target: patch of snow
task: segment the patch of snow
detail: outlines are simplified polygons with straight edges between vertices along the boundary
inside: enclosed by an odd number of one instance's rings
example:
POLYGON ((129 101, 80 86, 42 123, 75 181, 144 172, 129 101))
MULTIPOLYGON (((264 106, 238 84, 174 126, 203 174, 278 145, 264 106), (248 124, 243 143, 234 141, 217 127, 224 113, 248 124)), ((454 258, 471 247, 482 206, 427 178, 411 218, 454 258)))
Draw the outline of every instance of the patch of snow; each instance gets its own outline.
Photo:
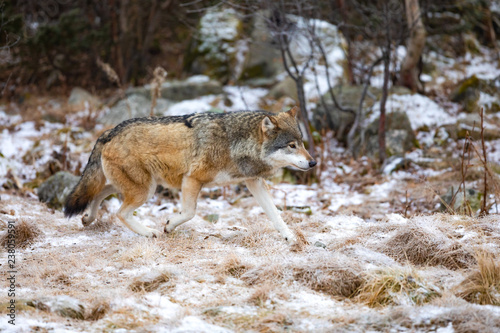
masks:
POLYGON ((182 320, 177 328, 168 331, 170 332, 175 333, 229 333, 233 331, 208 323, 197 317, 193 316, 185 316, 182 320))
POLYGON ((185 100, 180 102, 173 105, 166 111, 165 115, 182 115, 201 112, 205 112, 210 110, 213 108, 211 104, 216 97, 213 95, 206 95, 208 96, 203 96, 196 99, 190 100, 185 100))
POLYGON ((220 108, 226 111, 258 110, 261 100, 268 92, 268 90, 263 88, 253 88, 245 86, 226 86, 222 89, 226 92, 228 98, 231 100, 232 104, 231 106, 225 106, 223 100, 219 104, 220 108))
MULTIPOLYGON (((408 94, 406 95, 390 95, 387 100, 386 109, 388 113, 399 111, 405 112, 408 116, 413 129, 415 130, 423 126, 430 126, 448 124, 452 123, 454 120, 448 113, 435 102, 428 97, 418 94, 414 94, 412 95, 408 94)), ((370 122, 376 119, 380 112, 380 103, 374 104, 374 111, 369 120, 370 122)))
POLYGON ((209 82, 210 80, 210 78, 208 76, 204 75, 195 75, 188 78, 187 78, 186 82, 197 83, 202 83, 209 82))

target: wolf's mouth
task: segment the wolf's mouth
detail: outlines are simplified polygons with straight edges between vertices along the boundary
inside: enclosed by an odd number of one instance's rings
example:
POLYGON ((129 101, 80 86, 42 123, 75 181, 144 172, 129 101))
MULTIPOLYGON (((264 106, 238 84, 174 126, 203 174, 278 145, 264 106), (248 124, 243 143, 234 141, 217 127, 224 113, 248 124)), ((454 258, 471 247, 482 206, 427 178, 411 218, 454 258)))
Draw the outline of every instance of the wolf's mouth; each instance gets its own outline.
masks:
POLYGON ((302 171, 307 171, 311 169, 310 167, 304 168, 298 166, 294 164, 292 164, 292 166, 302 171))

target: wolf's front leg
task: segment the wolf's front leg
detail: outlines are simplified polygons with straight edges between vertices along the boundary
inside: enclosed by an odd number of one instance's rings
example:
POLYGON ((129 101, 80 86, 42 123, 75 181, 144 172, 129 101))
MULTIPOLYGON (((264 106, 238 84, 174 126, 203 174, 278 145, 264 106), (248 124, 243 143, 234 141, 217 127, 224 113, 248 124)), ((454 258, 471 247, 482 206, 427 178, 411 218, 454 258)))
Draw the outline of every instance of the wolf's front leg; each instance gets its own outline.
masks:
POLYGON ((195 179, 191 177, 184 177, 183 180, 181 190, 182 202, 181 213, 167 221, 164 230, 167 234, 171 232, 179 225, 188 221, 194 217, 196 212, 197 200, 200 191, 202 187, 201 183, 195 179))
POLYGON ((294 233, 289 229, 281 217, 273 201, 272 197, 268 191, 267 186, 263 179, 258 178, 256 179, 251 179, 246 181, 247 187, 255 198, 266 214, 271 221, 276 230, 290 243, 294 243, 296 241, 296 237, 294 233))

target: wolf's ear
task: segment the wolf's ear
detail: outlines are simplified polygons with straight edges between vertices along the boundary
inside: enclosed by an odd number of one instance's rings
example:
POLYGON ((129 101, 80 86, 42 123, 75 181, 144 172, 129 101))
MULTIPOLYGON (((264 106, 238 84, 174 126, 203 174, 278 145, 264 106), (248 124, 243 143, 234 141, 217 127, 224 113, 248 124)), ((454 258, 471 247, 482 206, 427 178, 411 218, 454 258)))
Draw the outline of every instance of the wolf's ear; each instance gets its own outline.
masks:
POLYGON ((270 131, 272 131, 278 127, 278 125, 276 121, 273 117, 269 116, 267 116, 263 118, 261 125, 263 133, 267 133, 270 131))
POLYGON ((293 108, 286 112, 291 116, 291 117, 296 118, 299 110, 300 109, 296 106, 293 107, 293 108))

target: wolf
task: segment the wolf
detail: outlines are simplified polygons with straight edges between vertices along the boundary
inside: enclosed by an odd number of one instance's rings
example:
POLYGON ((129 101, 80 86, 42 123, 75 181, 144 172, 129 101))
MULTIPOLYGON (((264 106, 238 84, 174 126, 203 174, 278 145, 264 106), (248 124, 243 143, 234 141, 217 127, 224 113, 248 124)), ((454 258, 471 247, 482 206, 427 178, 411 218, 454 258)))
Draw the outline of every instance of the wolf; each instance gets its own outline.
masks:
POLYGON ((198 195, 203 186, 221 186, 245 181, 247 187, 267 215, 275 229, 289 242, 296 242, 296 237, 283 221, 268 191, 264 178, 271 176, 280 168, 289 166, 305 171, 314 167, 317 163, 305 149, 297 116, 298 107, 285 112, 273 113, 262 111, 243 111, 223 113, 197 113, 180 116, 150 117, 129 119, 102 134, 98 139, 90 155, 88 162, 78 183, 70 193, 65 203, 64 215, 69 217, 82 213, 90 205, 89 212, 82 217, 82 222, 85 227, 94 221, 101 202, 111 194, 121 193, 123 202, 117 213, 118 218, 134 232, 149 237, 155 237, 161 234, 159 230, 146 227, 134 218, 133 212, 154 195, 157 185, 181 190, 181 212, 166 222, 164 232, 169 233, 195 216, 198 195))

